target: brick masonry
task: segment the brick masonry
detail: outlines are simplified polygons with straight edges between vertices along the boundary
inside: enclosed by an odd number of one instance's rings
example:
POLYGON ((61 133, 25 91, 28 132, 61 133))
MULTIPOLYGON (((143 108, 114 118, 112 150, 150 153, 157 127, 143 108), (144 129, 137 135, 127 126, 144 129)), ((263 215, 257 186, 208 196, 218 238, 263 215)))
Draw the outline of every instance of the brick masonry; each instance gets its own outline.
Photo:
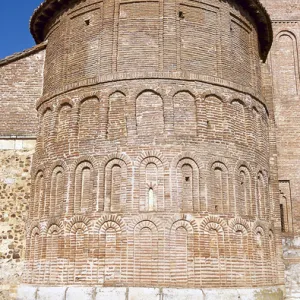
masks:
MULTIPOLYGON (((37 42, 47 39, 47 43, 1 61, 1 104, 7 112, 0 124, 0 133, 4 138, 1 154, 9 176, 22 172, 23 164, 10 166, 16 157, 31 160, 33 150, 26 150, 26 142, 15 141, 11 150, 11 137, 37 137, 31 168, 31 184, 27 174, 20 186, 11 185, 11 194, 27 204, 29 184, 31 191, 28 210, 26 204, 18 213, 21 219, 11 224, 10 218, 2 220, 14 238, 13 246, 2 242, 0 246, 4 256, 0 267, 6 270, 2 279, 2 296, 14 298, 19 282, 39 287, 50 286, 149 287, 150 295, 156 299, 151 287, 163 288, 156 296, 173 299, 171 288, 191 289, 214 288, 216 292, 208 295, 209 300, 220 296, 218 289, 226 288, 241 289, 228 293, 227 299, 244 299, 282 299, 282 292, 263 289, 284 285, 281 237, 285 237, 284 250, 288 299, 296 299, 298 290, 297 258, 299 227, 297 199, 297 138, 298 84, 299 86, 297 3, 262 1, 273 19, 274 43, 266 63, 262 63, 270 44, 270 22, 263 8, 255 1, 246 0, 242 8, 233 1, 174 2, 170 1, 87 1, 76 1, 60 9, 60 3, 47 1, 33 14, 31 30, 37 42), (256 7, 260 15, 253 13, 252 7, 256 7), (259 296, 253 291, 261 287, 259 296), (246 287, 252 291, 240 292, 246 287), (55 10, 60 12, 49 18, 55 10), (25 123, 19 126, 21 117, 25 123)), ((34 297, 48 299, 46 288, 42 297, 38 289, 33 292, 34 297)), ((10 205, 10 194, 5 194, 3 204, 7 210, 10 205)), ((187 295, 199 300, 204 295, 186 291, 187 295)), ((57 291, 69 299, 68 292, 57 291)), ((125 300, 131 292, 125 289, 125 300)), ((141 297, 148 297, 146 289, 141 297)))

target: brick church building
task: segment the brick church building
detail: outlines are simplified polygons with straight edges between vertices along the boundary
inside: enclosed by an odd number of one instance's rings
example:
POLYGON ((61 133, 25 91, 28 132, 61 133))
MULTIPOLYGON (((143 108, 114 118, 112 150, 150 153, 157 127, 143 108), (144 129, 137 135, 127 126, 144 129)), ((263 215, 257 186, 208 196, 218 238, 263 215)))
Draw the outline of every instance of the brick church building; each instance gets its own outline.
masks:
POLYGON ((30 29, 37 46, 0 60, 0 300, 263 300, 300 299, 300 4, 299 0, 46 0, 32 13, 30 29))

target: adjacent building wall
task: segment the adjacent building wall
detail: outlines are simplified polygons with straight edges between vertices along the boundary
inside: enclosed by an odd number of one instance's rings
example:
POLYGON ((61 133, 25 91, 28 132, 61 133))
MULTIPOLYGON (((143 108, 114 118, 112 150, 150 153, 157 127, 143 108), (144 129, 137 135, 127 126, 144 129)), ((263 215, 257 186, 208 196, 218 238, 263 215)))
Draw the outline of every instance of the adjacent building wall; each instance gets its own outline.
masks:
POLYGON ((300 29, 300 4, 298 0, 264 0, 263 2, 271 16, 274 33, 274 42, 267 63, 267 67, 272 75, 274 109, 275 113, 278 166, 280 206, 282 221, 281 226, 284 234, 283 245, 283 254, 285 265, 285 276, 287 299, 300 299, 300 245, 299 241, 300 233, 300 151, 299 143, 300 137, 300 106, 299 55, 300 29))
POLYGON ((13 299, 16 292, 16 288, 21 280, 24 269, 25 243, 25 221, 26 221, 31 188, 30 172, 31 166, 32 156, 34 152, 37 127, 37 116, 35 108, 35 104, 42 92, 43 78, 44 51, 45 45, 40 45, 33 48, 6 58, 0 61, 0 169, 0 299, 13 299))

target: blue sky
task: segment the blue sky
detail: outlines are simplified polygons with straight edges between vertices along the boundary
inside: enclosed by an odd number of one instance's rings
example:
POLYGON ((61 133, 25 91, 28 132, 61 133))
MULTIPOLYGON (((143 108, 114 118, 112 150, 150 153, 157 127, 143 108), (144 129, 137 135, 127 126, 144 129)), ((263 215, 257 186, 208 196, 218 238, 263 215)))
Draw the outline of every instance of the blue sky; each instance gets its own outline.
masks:
POLYGON ((0 59, 12 54, 23 50, 31 47, 35 45, 35 43, 29 31, 29 21, 32 14, 36 7, 38 7, 44 0, 13 0, 7 1, 1 0, 0 13, 0 59))

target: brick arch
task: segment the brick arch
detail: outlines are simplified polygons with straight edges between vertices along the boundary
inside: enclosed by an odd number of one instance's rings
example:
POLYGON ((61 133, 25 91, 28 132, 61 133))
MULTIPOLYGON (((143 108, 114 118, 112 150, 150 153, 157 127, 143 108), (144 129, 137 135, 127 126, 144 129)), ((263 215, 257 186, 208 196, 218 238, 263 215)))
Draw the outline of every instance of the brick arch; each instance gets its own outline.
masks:
POLYGON ((101 97, 100 97, 99 93, 91 92, 90 93, 84 94, 80 96, 78 100, 78 104, 80 105, 84 102, 91 99, 95 99, 99 101, 99 102, 101 101, 101 97))
POLYGON ((49 110, 53 113, 55 110, 53 104, 54 103, 48 103, 44 104, 40 107, 38 111, 41 117, 43 117, 48 110, 49 110))
POLYGON ((235 201, 236 213, 242 215, 254 215, 255 211, 255 203, 253 203, 253 198, 255 194, 254 191, 254 186, 255 178, 254 174, 253 169, 250 164, 245 161, 238 161, 235 167, 235 183, 234 187, 235 193, 235 201), (244 183, 240 177, 242 172, 245 174, 244 183))
POLYGON ((32 177, 32 181, 31 192, 32 198, 30 202, 29 211, 30 218, 31 217, 41 217, 44 213, 45 198, 46 190, 45 191, 46 184, 46 180, 44 167, 39 166, 34 172, 34 174, 32 177))
POLYGON ((66 172, 66 164, 62 164, 59 162, 53 164, 51 168, 49 169, 48 178, 50 182, 48 186, 47 193, 45 208, 45 215, 52 215, 61 214, 64 209, 64 202, 67 194, 66 185, 69 179, 68 176, 68 172, 66 172), (57 179, 58 174, 61 174, 62 178, 57 179))
POLYGON ((46 234, 48 235, 52 235, 55 232, 57 232, 57 234, 62 234, 64 230, 63 223, 62 221, 56 218, 54 218, 50 220, 47 222, 46 230, 46 234))
POLYGON ((132 234, 133 242, 132 252, 134 257, 133 268, 133 281, 139 285, 144 285, 149 279, 149 277, 151 281, 156 281, 159 274, 158 270, 159 266, 159 258, 160 254, 159 251, 161 242, 160 240, 160 236, 157 225, 151 220, 142 220, 137 223, 134 226, 132 234))
POLYGON ((169 167, 169 163, 168 161, 164 156, 159 150, 147 150, 149 151, 144 151, 136 158, 135 163, 138 166, 142 165, 143 162, 148 158, 153 157, 159 160, 164 167, 169 167))
POLYGON ((257 169, 256 182, 256 198, 258 207, 257 208, 257 212, 259 217, 263 219, 268 219, 269 217, 270 212, 269 193, 269 180, 267 171, 262 169, 258 167, 257 169))
POLYGON ((139 194, 140 192, 139 207, 140 211, 159 211, 164 210, 165 206, 165 196, 164 192, 165 178, 165 168, 162 161, 158 157, 154 156, 149 156, 142 159, 139 165, 139 194))
POLYGON ((238 160, 235 165, 234 169, 234 173, 237 174, 237 173, 241 167, 243 167, 247 168, 252 178, 254 177, 256 172, 255 171, 255 167, 252 166, 251 163, 248 162, 244 160, 238 160))
POLYGON ((181 136, 197 136, 198 120, 198 109, 196 99, 194 95, 189 91, 184 90, 180 90, 172 96, 173 111, 173 126, 175 134, 181 136))
POLYGON ((43 163, 41 164, 38 162, 37 161, 35 165, 32 165, 31 171, 31 175, 34 180, 40 171, 41 172, 45 175, 43 176, 45 176, 47 172, 44 164, 43 163))
POLYGON ((235 232, 241 231, 244 234, 242 235, 246 235, 250 233, 251 231, 251 229, 248 223, 244 219, 240 218, 234 218, 236 219, 232 219, 229 223, 229 228, 230 228, 235 232))
POLYGON ((106 138, 109 140, 114 140, 121 139, 126 137, 128 129, 127 128, 126 108, 126 104, 128 100, 123 92, 117 90, 109 95, 108 100, 107 124, 106 133, 106 138))
POLYGON ((225 96, 220 93, 216 92, 208 91, 205 92, 201 94, 203 95, 201 95, 204 100, 204 102, 205 102, 207 98, 212 97, 219 99, 222 103, 228 102, 225 100, 227 100, 225 96))
POLYGON ((126 97, 126 96, 128 93, 127 89, 121 88, 120 90, 119 88, 113 91, 109 92, 108 98, 109 98, 113 95, 117 93, 118 93, 122 94, 122 96, 126 97))
POLYGON ((147 136, 154 136, 163 134, 165 129, 165 125, 164 108, 165 104, 163 98, 161 94, 152 89, 146 89, 139 93, 135 100, 135 107, 136 129, 138 135, 147 136), (153 118, 155 118, 155 122, 153 122, 153 118), (151 105, 148 105, 150 101, 151 105), (144 113, 147 112, 147 114, 144 113))
POLYGON ((172 233, 176 232, 177 229, 181 227, 186 229, 185 230, 190 234, 193 234, 194 233, 194 229, 190 222, 189 222, 185 220, 177 220, 177 221, 173 223, 170 231, 172 233))
POLYGON ((75 234, 79 229, 83 231, 83 233, 87 233, 90 231, 91 227, 91 222, 87 217, 83 216, 75 216, 68 222, 66 226, 66 230, 68 233, 75 234))
POLYGON ((90 155, 83 155, 85 156, 81 156, 71 163, 69 166, 70 173, 73 174, 78 166, 82 163, 87 162, 93 167, 93 169, 97 170, 99 168, 98 164, 99 165, 98 161, 92 156, 90 155))
POLYGON ((66 161, 61 159, 60 159, 58 160, 57 160, 50 165, 47 169, 48 170, 48 174, 47 174, 48 176, 51 175, 56 167, 62 167, 66 173, 69 173, 70 170, 68 165, 66 161))
POLYGON ((117 283, 121 282, 122 274, 123 270, 122 259, 126 256, 127 252, 127 237, 124 223, 121 217, 117 215, 106 215, 101 218, 96 222, 95 226, 93 242, 94 246, 94 250, 98 257, 98 259, 95 263, 100 281, 102 276, 103 285, 107 285, 110 283, 117 283))
POLYGON ((257 102, 253 102, 250 108, 252 111, 256 111, 260 117, 262 114, 262 108, 257 102))
POLYGON ((263 222, 259 220, 257 220, 253 223, 252 227, 252 231, 254 235, 255 234, 259 231, 261 231, 261 232, 264 236, 265 234, 268 230, 268 226, 263 222))
POLYGON ((128 182, 128 178, 130 178, 127 174, 131 171, 125 161, 119 158, 115 158, 108 161, 105 166, 104 173, 104 188, 103 193, 104 211, 114 212, 118 212, 123 210, 126 206, 128 195, 121 191, 127 191, 128 182))
POLYGON ((195 259, 198 255, 198 249, 199 241, 197 232, 198 230, 196 223, 193 219, 189 220, 191 216, 185 215, 178 215, 173 217, 169 222, 169 226, 167 236, 167 243, 168 247, 167 254, 168 256, 167 261, 169 264, 169 276, 170 280, 169 284, 174 287, 174 281, 181 281, 182 283, 187 285, 192 283, 194 279, 194 263, 195 259))
POLYGON ((94 231, 96 234, 105 230, 112 227, 113 228, 118 232, 123 233, 121 234, 126 234, 126 225, 124 221, 121 216, 115 215, 106 215, 97 220, 94 227, 94 231))
POLYGON ((247 107, 246 98, 243 94, 243 96, 239 95, 232 95, 227 98, 229 103, 231 104, 236 101, 237 102, 244 106, 245 107, 247 107))
POLYGON ((135 225, 134 230, 134 232, 138 232, 142 230, 144 228, 148 228, 152 231, 150 232, 155 232, 156 234, 158 233, 158 229, 156 225, 153 221, 147 220, 143 220, 141 221, 135 225))
POLYGON ((201 211, 201 202, 200 198, 201 184, 201 175, 202 171, 199 166, 201 164, 197 156, 191 153, 186 152, 181 154, 173 159, 171 164, 172 182, 172 191, 173 195, 172 198, 174 209, 178 211, 179 208, 182 212, 194 211, 201 211))
POLYGON ((278 41, 280 37, 286 35, 290 37, 296 41, 297 39, 297 38, 294 32, 290 30, 280 30, 275 36, 276 41, 278 41))
POLYGON ((112 153, 103 158, 99 164, 99 169, 103 171, 104 171, 104 169, 109 162, 114 159, 118 159, 124 161, 126 165, 126 166, 131 167, 133 164, 131 158, 125 153, 112 153))
POLYGON ((214 230, 218 232, 219 233, 223 233, 227 232, 227 229, 228 227, 225 221, 222 219, 216 216, 210 216, 203 219, 200 225, 200 228, 202 232, 209 232, 210 230, 214 230))
POLYGON ((194 88, 185 89, 179 88, 177 88, 173 90, 172 89, 173 99, 177 94, 182 93, 186 93, 193 97, 196 101, 197 94, 196 90, 192 89, 194 88))
POLYGON ((213 157, 207 162, 208 170, 212 170, 212 169, 214 166, 215 165, 219 167, 224 168, 225 166, 225 170, 229 173, 232 173, 233 170, 228 166, 231 166, 230 161, 223 157, 213 157))
POLYGON ((231 176, 232 172, 230 172, 228 168, 223 159, 214 159, 212 163, 212 160, 209 165, 209 193, 210 197, 209 197, 207 205, 208 205, 208 210, 213 213, 227 213, 232 212, 233 208, 231 193, 231 176))
POLYGON ((203 160, 202 162, 197 154, 197 153, 185 151, 181 153, 173 158, 171 162, 171 166, 169 166, 173 169, 176 168, 176 167, 181 160, 187 158, 193 160, 199 169, 199 170, 204 169, 204 165, 203 160))
POLYGON ((132 219, 130 223, 128 223, 128 232, 134 233, 138 224, 146 224, 142 222, 148 222, 153 224, 156 228, 158 232, 163 233, 164 229, 163 229, 161 220, 152 215, 142 214, 139 215, 132 219))
POLYGON ((63 106, 65 105, 69 105, 72 109, 74 106, 74 101, 70 98, 64 98, 59 100, 58 99, 57 104, 54 109, 54 112, 58 114, 63 106))
POLYGON ((42 229, 41 231, 40 223, 39 225, 36 221, 35 223, 31 225, 30 234, 29 232, 29 237, 32 237, 37 234, 40 236, 41 234, 42 229))
POLYGON ((191 233, 199 233, 199 229, 197 224, 195 220, 193 215, 189 214, 175 214, 167 221, 166 228, 170 233, 175 223, 177 226, 181 224, 184 226, 186 226, 186 229, 191 233))
POLYGON ((165 92, 163 88, 159 87, 143 87, 140 89, 135 91, 134 98, 136 99, 141 95, 146 92, 151 92, 162 98, 162 101, 165 96, 165 92))
POLYGON ((42 239, 41 234, 41 230, 40 226, 36 223, 31 225, 33 226, 32 227, 26 243, 27 245, 26 255, 28 264, 27 275, 28 281, 33 283, 39 278, 40 272, 40 267, 39 267, 41 256, 41 245, 42 239))

